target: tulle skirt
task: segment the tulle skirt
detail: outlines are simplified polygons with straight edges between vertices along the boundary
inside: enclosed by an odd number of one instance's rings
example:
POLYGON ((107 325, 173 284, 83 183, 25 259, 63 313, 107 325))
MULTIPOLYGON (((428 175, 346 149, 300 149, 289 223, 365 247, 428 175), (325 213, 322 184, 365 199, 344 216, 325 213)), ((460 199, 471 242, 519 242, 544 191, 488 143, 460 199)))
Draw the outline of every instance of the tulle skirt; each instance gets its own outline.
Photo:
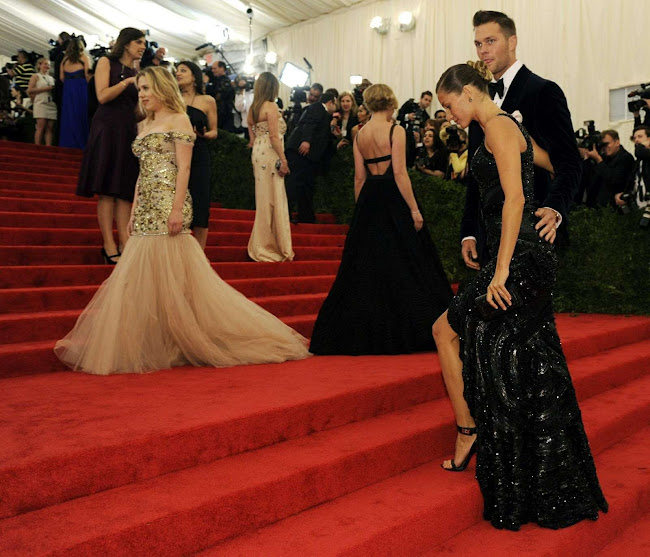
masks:
POLYGON ((305 338, 228 285, 215 273, 196 240, 189 233, 175 236, 134 236, 130 238, 119 261, 111 275, 102 285, 67 336, 56 343, 55 353, 69 368, 95 374, 139 373, 181 365, 210 366, 218 367, 302 359, 310 356, 305 338))

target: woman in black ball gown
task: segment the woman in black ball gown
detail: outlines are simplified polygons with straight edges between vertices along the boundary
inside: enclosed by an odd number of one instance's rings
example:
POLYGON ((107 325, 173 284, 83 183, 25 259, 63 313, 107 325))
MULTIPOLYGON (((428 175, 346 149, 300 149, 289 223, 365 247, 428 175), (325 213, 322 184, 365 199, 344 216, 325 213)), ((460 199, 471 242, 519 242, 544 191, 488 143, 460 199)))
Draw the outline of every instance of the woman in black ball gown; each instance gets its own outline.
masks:
POLYGON ((485 131, 485 140, 475 153, 470 170, 479 184, 482 214, 490 253, 497 253, 460 292, 434 327, 443 373, 453 405, 459 432, 454 459, 443 462, 445 470, 463 471, 475 450, 477 455, 477 476, 484 499, 484 517, 496 527, 516 530, 528 521, 550 528, 565 528, 586 518, 593 519, 609 508, 601 490, 575 393, 555 325, 551 294, 558 264, 553 245, 541 239, 535 229, 533 164, 552 170, 547 153, 535 146, 522 125, 491 101, 486 84, 493 78, 482 62, 454 65, 440 77, 436 90, 440 102, 460 128, 476 120, 485 131))
POLYGON ((418 207, 406 169, 405 154, 405 130, 390 123, 397 102, 389 86, 376 84, 364 91, 365 102, 373 114, 370 122, 363 127, 354 140, 355 168, 355 211, 346 240, 341 263, 335 282, 319 313, 312 337, 310 351, 315 354, 399 354, 435 349, 430 327, 446 309, 453 294, 429 232, 418 207))

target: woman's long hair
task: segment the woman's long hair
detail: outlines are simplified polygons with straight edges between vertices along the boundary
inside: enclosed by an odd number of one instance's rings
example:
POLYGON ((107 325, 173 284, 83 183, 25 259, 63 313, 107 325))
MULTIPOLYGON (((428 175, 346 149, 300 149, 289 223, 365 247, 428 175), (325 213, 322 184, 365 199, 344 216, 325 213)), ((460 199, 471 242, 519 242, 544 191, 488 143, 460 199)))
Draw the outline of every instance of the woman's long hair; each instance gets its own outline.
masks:
POLYGON ((343 91, 338 99, 339 110, 340 110, 342 116, 341 100, 345 97, 350 97, 352 101, 352 105, 350 111, 350 116, 356 116, 358 108, 355 97, 353 93, 349 91, 343 91))
POLYGON ((250 110, 252 114, 254 123, 257 123, 262 105, 267 101, 274 102, 278 95, 279 89, 279 81, 271 72, 262 72, 256 80, 254 87, 254 99, 250 110))
POLYGON ((145 37, 145 33, 141 30, 132 27, 128 27, 121 30, 114 44, 108 57, 114 60, 118 60, 123 56, 126 46, 132 41, 145 37))
POLYGON ((177 64, 177 67, 183 65, 189 69, 193 76, 194 82, 194 90, 197 95, 202 95, 205 91, 203 80, 203 74, 199 66, 193 62, 189 61, 182 61, 177 64))
MULTIPOLYGON (((176 80, 169 71, 163 68, 154 66, 150 66, 140 71, 136 77, 136 85, 142 77, 146 77, 148 82, 153 96, 162 103, 168 109, 173 112, 186 114, 186 104, 183 99, 176 80)), ((147 115, 147 120, 153 120, 155 116, 153 112, 145 109, 140 102, 140 111, 147 115)))
POLYGON ((71 38, 68 42, 64 57, 65 60, 70 61, 74 63, 80 63, 82 57, 84 53, 84 47, 83 43, 80 39, 76 38, 71 38))

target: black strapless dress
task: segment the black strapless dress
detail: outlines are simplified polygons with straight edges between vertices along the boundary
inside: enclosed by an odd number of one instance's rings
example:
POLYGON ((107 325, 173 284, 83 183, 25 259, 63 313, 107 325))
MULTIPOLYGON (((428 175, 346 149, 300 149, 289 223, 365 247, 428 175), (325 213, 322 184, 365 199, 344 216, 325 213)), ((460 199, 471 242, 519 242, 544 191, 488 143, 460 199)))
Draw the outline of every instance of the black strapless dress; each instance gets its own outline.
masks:
MULTIPOLYGON (((608 506, 600 487, 572 382, 556 328, 550 291, 555 281, 557 261, 553 246, 540 238, 535 229, 534 180, 532 143, 525 129, 517 123, 525 137, 528 147, 522 155, 522 180, 526 202, 522 223, 506 286, 525 284, 531 290, 547 293, 535 297, 519 309, 487 321, 482 319, 475 305, 475 298, 486 293, 495 271, 496 257, 492 258, 453 300, 448 313, 449 323, 460 336, 465 398, 478 427, 477 444, 477 476, 484 499, 484 517, 496 527, 516 530, 528 521, 553 529, 570 526, 586 518, 596 520, 599 510, 607 511, 608 506)), ((482 211, 490 254, 498 253, 501 231, 501 216, 504 199, 495 160, 482 143, 473 158, 471 170, 479 185, 482 211)))
MULTIPOLYGON (((188 187, 192 198, 193 210, 193 218, 192 227, 208 228, 209 222, 211 195, 211 170, 210 155, 206 139, 197 136, 192 155, 191 170, 188 187)), ((201 110, 191 106, 187 106, 187 113, 194 128, 199 132, 204 129, 208 129, 208 119, 206 114, 201 110)))
MULTIPOLYGON (((453 293, 426 225, 418 233, 414 227, 411 213, 397 186, 391 165, 383 175, 372 175, 367 169, 367 179, 359 195, 343 252, 341 264, 334 284, 318 315, 311 341, 310 351, 315 354, 342 354, 353 355, 376 354, 399 354, 435 349, 432 334, 432 325, 447 308, 453 293)), ((390 160, 389 156, 365 160, 366 164, 390 160)))

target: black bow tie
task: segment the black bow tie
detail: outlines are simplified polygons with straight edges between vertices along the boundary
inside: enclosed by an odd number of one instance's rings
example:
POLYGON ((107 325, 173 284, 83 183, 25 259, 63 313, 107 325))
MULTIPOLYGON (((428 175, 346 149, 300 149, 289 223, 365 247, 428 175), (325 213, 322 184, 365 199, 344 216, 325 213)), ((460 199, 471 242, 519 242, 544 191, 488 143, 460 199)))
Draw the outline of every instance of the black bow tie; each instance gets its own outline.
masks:
POLYGON ((503 77, 496 82, 490 82, 488 85, 490 95, 493 100, 497 93, 501 99, 504 95, 504 88, 503 77))

